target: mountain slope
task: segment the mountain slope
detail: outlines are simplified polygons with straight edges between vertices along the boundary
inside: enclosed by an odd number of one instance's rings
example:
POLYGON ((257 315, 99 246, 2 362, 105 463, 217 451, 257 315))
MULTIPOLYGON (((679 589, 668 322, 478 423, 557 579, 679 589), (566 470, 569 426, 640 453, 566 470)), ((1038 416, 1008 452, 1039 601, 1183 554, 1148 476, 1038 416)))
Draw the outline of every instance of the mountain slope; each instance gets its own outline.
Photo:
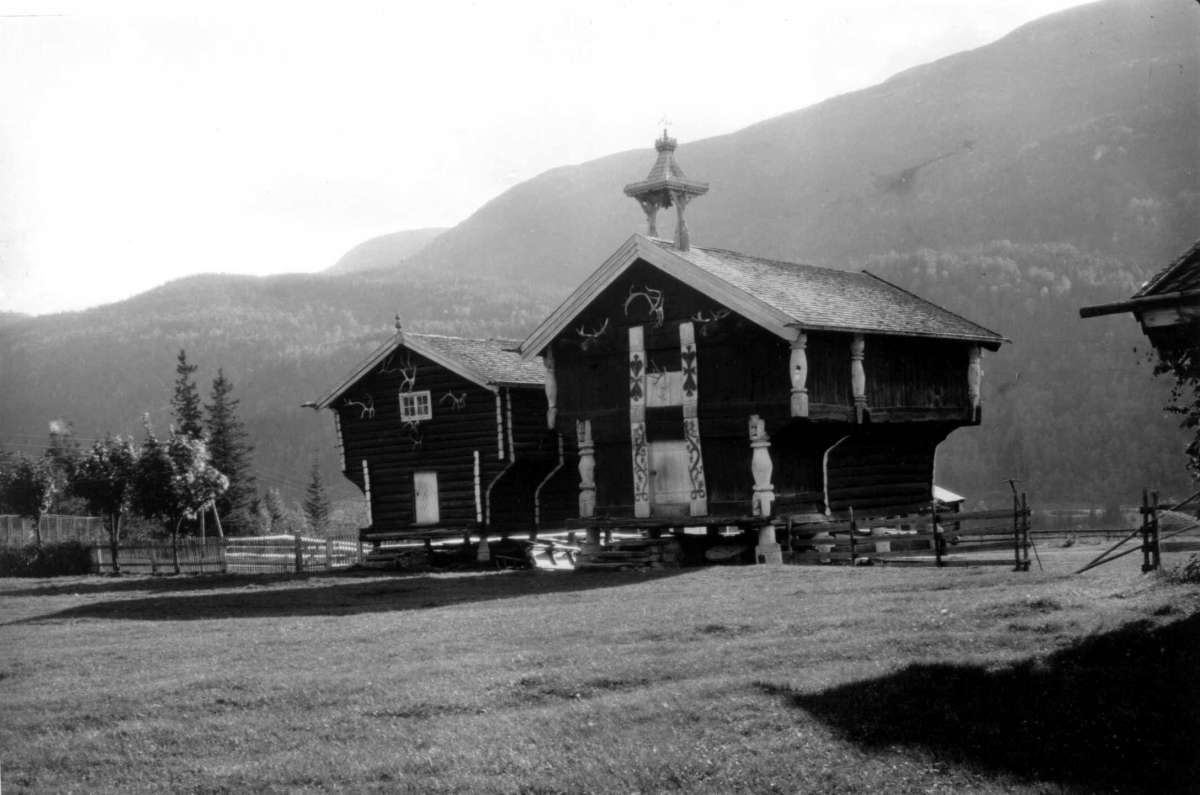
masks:
MULTIPOLYGON (((1164 260, 1191 242, 1200 208, 1200 120, 1200 8, 1177 0, 1104 2, 1073 9, 1030 23, 991 45, 906 71, 879 85, 757 124, 731 135, 680 144, 678 159, 690 177, 710 181, 711 191, 688 207, 692 241, 772 257, 834 265, 892 250, 963 245, 999 238, 1027 242, 1068 241, 1102 253, 1148 262, 1164 260)), ((654 159, 647 130, 647 148, 545 173, 502 194, 417 254, 410 264, 431 267, 470 262, 478 271, 574 284, 643 221, 636 205, 621 193, 623 184, 642 178, 654 159)))
POLYGON ((394 268, 398 266, 446 230, 442 228, 425 228, 396 232, 372 238, 356 246, 341 257, 336 263, 325 270, 325 274, 334 275, 394 268))

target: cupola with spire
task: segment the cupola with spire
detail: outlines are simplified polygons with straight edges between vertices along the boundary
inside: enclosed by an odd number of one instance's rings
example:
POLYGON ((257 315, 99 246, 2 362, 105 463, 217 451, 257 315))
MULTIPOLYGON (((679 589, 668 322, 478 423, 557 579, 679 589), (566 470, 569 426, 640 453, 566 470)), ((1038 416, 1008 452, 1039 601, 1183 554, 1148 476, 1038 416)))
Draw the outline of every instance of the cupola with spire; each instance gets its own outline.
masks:
POLYGON ((645 179, 625 186, 624 193, 638 201, 646 215, 649 236, 657 238, 656 217, 658 210, 676 206, 677 220, 674 244, 679 251, 689 250, 689 235, 684 216, 685 208, 692 198, 706 193, 709 188, 708 183, 689 179, 677 163, 674 154, 677 144, 676 139, 669 137, 665 128, 662 137, 655 142, 657 153, 656 161, 645 179))

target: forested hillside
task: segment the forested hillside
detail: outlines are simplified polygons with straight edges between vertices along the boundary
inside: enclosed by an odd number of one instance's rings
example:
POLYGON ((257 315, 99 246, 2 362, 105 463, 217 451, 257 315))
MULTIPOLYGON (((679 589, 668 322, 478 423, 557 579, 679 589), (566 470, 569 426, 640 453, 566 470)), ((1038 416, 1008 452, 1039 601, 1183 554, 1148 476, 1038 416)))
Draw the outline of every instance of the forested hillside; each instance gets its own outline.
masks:
MULTIPOLYGON (((1018 476, 1038 501, 1133 500, 1143 482, 1171 491, 1184 489, 1183 435, 1160 410, 1168 393, 1133 350, 1145 345, 1129 317, 1079 320, 1078 307, 1128 297, 1144 279, 1200 237, 1200 7, 1172 0, 1108 0, 1033 22, 992 45, 905 72, 884 83, 717 138, 682 143, 677 156, 691 177, 711 181, 711 192, 688 207, 693 242, 789 260, 869 269, 1011 337, 1014 343, 986 359, 984 426, 955 432, 939 457, 939 476, 946 485, 976 498, 1004 493, 1003 478, 1018 476)), ((654 159, 649 129, 646 148, 548 172, 506 192, 393 267, 374 268, 377 245, 368 243, 338 273, 260 278, 209 275, 180 280, 121 303, 56 316, 0 318, 0 446, 37 447, 53 417, 73 420, 81 435, 139 430, 143 411, 163 426, 177 351, 186 347, 203 388, 223 366, 255 442, 261 481, 299 496, 313 449, 321 451, 329 482, 338 484, 330 418, 299 407, 337 383, 359 359, 391 334, 393 315, 415 330, 473 336, 523 336, 641 223, 641 212, 620 188, 644 176, 654 159)))
POLYGON ((1003 479, 1016 477, 1038 503, 1132 501, 1143 484, 1178 494, 1189 486, 1182 453, 1185 442, 1177 417, 1160 410, 1170 397, 1167 379, 1153 380, 1148 345, 1129 315, 1082 321, 1078 307, 1107 301, 1114 295, 1130 295, 1149 273, 1065 244, 1020 245, 1004 241, 970 248, 885 255, 862 262, 864 268, 1006 335, 1013 343, 984 358, 983 425, 957 430, 939 450, 937 473, 940 483, 978 498, 1002 499, 1010 492, 1003 479))

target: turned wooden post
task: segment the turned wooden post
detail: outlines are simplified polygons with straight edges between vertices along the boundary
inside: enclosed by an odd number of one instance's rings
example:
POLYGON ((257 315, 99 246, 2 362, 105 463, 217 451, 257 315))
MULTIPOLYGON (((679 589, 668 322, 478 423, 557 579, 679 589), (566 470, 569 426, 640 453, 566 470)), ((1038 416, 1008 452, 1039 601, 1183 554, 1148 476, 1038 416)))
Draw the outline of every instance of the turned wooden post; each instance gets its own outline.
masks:
POLYGON ((981 366, 982 350, 980 345, 973 345, 968 350, 967 385, 971 419, 974 423, 980 420, 981 393, 981 381, 983 373, 981 366))
POLYGON ((545 369, 545 381, 544 388, 547 401, 546 423, 548 429, 552 430, 556 427, 557 409, 557 394, 558 390, 555 371, 555 363, 552 346, 547 348, 543 357, 543 362, 545 369))
POLYGON ((765 430, 765 422, 757 415, 751 415, 749 422, 749 432, 752 455, 751 465, 754 484, 751 513, 755 516, 769 517, 772 512, 772 507, 775 497, 771 480, 773 472, 773 463, 769 452, 770 444, 769 438, 765 430))
POLYGON ((579 514, 581 518, 593 517, 595 510, 595 497, 596 487, 594 478, 595 464, 593 443, 590 419, 577 421, 576 426, 578 453, 579 458, 578 469, 580 477, 579 494, 579 514))
POLYGON ((791 389, 791 417, 807 417, 809 413, 809 403, 807 385, 807 374, 808 366, 806 350, 807 336, 804 332, 799 332, 796 340, 792 342, 789 365, 790 369, 791 389))
POLYGON ((850 348, 851 360, 851 383, 856 422, 862 424, 866 403, 866 379, 864 363, 865 353, 865 337, 861 334, 855 334, 852 339, 850 348))

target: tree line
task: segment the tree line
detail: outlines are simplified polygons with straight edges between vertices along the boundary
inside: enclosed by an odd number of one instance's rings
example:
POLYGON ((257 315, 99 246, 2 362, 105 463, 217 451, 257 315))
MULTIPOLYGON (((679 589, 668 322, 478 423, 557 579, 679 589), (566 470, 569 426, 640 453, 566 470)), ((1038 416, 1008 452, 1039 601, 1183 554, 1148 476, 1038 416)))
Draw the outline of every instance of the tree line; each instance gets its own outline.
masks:
POLYGON ((147 415, 144 419, 144 436, 139 442, 128 436, 108 434, 84 448, 74 437, 70 422, 52 421, 48 445, 39 457, 0 450, 0 511, 32 519, 35 529, 35 552, 43 547, 39 519, 56 509, 94 513, 103 518, 115 572, 119 573, 119 550, 128 518, 140 518, 171 538, 175 570, 179 572, 178 541, 181 535, 206 534, 210 517, 217 536, 306 530, 320 535, 327 530, 332 511, 315 461, 303 506, 304 522, 285 506, 278 491, 270 488, 260 498, 252 463, 254 446, 238 413, 231 380, 219 368, 207 403, 203 402, 193 376, 198 367, 188 361, 185 349, 177 355, 176 378, 170 404, 174 421, 164 437, 156 433, 147 415))

